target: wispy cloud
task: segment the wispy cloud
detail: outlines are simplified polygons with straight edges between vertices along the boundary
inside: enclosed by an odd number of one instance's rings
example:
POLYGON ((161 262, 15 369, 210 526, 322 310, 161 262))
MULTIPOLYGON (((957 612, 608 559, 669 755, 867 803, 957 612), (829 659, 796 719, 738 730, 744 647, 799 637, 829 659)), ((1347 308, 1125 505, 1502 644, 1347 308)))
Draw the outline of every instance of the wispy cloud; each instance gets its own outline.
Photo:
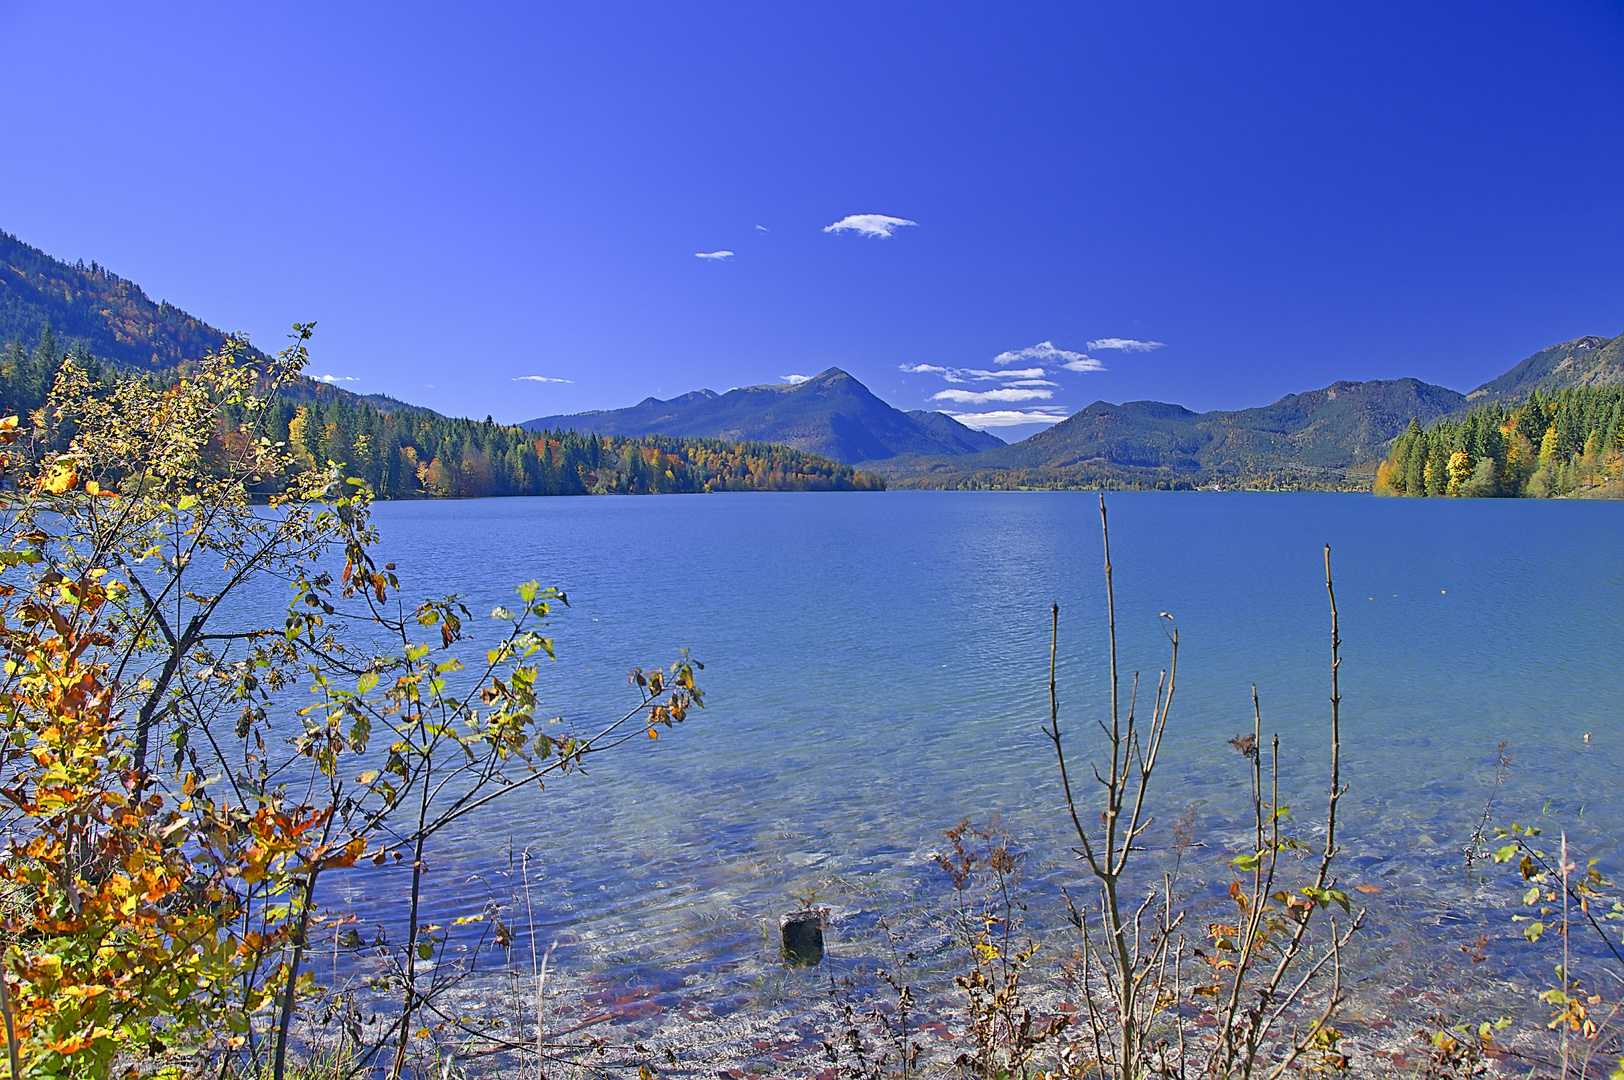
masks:
POLYGON ((1094 339, 1087 343, 1087 347, 1092 350, 1118 350, 1132 352, 1147 352, 1165 346, 1162 342, 1117 338, 1094 339))
POLYGON ((1028 424, 1055 424, 1067 418, 1064 412, 1032 410, 995 410, 975 413, 947 413, 961 424, 979 430, 1028 424))
POLYGON ((1078 368, 1071 365, 1086 362, 1094 362, 1083 353, 1073 352, 1055 347, 1052 341, 1045 341, 1032 346, 1020 349, 1006 351, 994 357, 993 362, 999 365, 1007 365, 1018 362, 1037 362, 1056 365, 1072 370, 1100 370, 1096 368, 1078 368))
POLYGON ((1004 371, 994 371, 980 369, 949 367, 927 364, 899 365, 902 372, 917 374, 938 374, 950 383, 965 383, 979 381, 1003 381, 1040 378, 1048 373, 1042 367, 1004 371))
POLYGON ((718 261, 722 261, 733 257, 735 253, 730 250, 719 250, 711 252, 696 252, 694 257, 706 260, 718 261))
POLYGON ((1006 385, 1016 387, 1032 387, 1036 386, 1045 387, 1058 387, 1060 384, 1050 380, 1032 378, 1030 379, 1017 379, 1006 384, 1006 385))
POLYGON ((759 224, 755 225, 755 229, 765 233, 770 231, 768 227, 759 224))
POLYGON ((1075 359, 1060 365, 1063 369, 1075 372, 1097 372, 1107 370, 1104 364, 1098 359, 1086 356, 1075 359))
POLYGON ((355 382, 362 381, 357 377, 351 377, 331 375, 313 376, 315 381, 330 384, 336 384, 346 382, 355 382))
POLYGON ((572 380, 538 375, 527 375, 525 376, 515 377, 510 381, 529 381, 539 383, 572 383, 572 380))
POLYGON ((898 227, 918 225, 914 221, 881 214, 854 214, 846 217, 824 228, 825 233, 853 231, 865 236, 876 238, 890 238, 898 227))
POLYGON ((814 376, 798 374, 791 374, 789 375, 783 375, 779 376, 780 379, 793 385, 802 383, 813 378, 814 376))
POLYGON ((951 389, 938 392, 932 396, 932 400, 949 401, 961 404, 984 404, 992 402, 1016 402, 1047 399, 1053 396, 1052 390, 1036 388, 1001 388, 987 391, 974 391, 951 389))

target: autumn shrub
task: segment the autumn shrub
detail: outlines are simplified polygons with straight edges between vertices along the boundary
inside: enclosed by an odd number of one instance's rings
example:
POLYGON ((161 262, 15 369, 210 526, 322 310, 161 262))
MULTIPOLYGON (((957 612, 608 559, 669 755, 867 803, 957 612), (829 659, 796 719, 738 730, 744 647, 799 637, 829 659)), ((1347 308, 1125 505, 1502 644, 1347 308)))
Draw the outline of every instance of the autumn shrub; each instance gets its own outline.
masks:
POLYGON ((1109 530, 1101 496, 1110 700, 1096 726, 1102 751, 1080 777, 1067 751, 1055 674, 1059 635, 1059 606, 1051 608, 1050 716, 1044 731, 1054 749, 1075 856, 1088 884, 1063 889, 1077 945, 1059 969, 1076 1014, 1041 1015, 1031 1003, 1036 945, 1014 931, 1023 906, 1008 896, 1020 866, 1006 841, 991 842, 985 854, 967 842, 996 835, 964 824, 946 834, 952 849, 939 858, 961 900, 974 870, 989 874, 1001 899, 981 912, 982 928, 970 937, 971 970, 956 980, 966 1005, 959 1065, 985 1077, 1219 1078, 1280 1077, 1298 1070, 1329 1074, 1349 1067, 1341 1033, 1330 1023, 1344 1002, 1343 951, 1364 921, 1337 881, 1338 807, 1346 788, 1340 772, 1340 637, 1328 546, 1325 551, 1326 588, 1330 606, 1330 691, 1328 795, 1318 845, 1304 841, 1291 826, 1292 811, 1280 800, 1279 739, 1265 738, 1261 706, 1253 688, 1253 730, 1230 740, 1248 772, 1250 837, 1219 872, 1233 875, 1222 909, 1195 908, 1179 892, 1180 863, 1191 844, 1191 814, 1174 816, 1170 862, 1150 854, 1145 837, 1166 798, 1154 784, 1177 689, 1178 631, 1163 613, 1172 658, 1151 692, 1142 696, 1137 673, 1125 687, 1119 675, 1109 530), (1192 914, 1211 918, 1202 930, 1185 929, 1192 914), (1305 863, 1302 880, 1290 880, 1297 862, 1305 863))
POLYGON ((1493 862, 1515 869, 1520 905, 1510 919, 1517 935, 1530 949, 1540 950, 1555 980, 1534 991, 1548 1039, 1516 1050, 1495 1042, 1496 1032, 1510 1024, 1506 1019, 1480 1024, 1474 1041, 1480 1049, 1513 1054, 1528 1066, 1528 1076, 1624 1079, 1624 991, 1624 947, 1618 942, 1624 918, 1624 898, 1600 867, 1600 859, 1583 857, 1563 830, 1558 829, 1554 844, 1545 834, 1545 826, 1514 823, 1494 830, 1500 845, 1492 852, 1493 862))
POLYGON ((420 966, 446 954, 450 931, 430 916, 422 876, 438 834, 505 797, 577 768, 587 756, 680 722, 703 702, 691 660, 632 674, 634 705, 590 732, 545 727, 538 664, 554 652, 544 624, 567 597, 531 581, 494 613, 498 639, 464 664, 471 614, 457 596, 404 604, 393 564, 379 562, 367 487, 336 462, 300 473, 261 422, 278 389, 302 369, 310 326, 297 326, 291 348, 257 366, 235 341, 173 386, 122 377, 92 379, 72 362, 61 367, 43 409, 2 421, 0 640, 6 663, 0 686, 0 798, 6 832, 0 1006, 7 1042, 0 1073, 15 1077, 95 1077, 128 1067, 287 1077, 298 1055, 296 1017, 327 994, 310 970, 309 953, 318 930, 383 967, 373 991, 394 1003, 392 1019, 346 1044, 334 1067, 342 1075, 404 1071, 445 980, 423 981, 420 966), (365 946, 319 892, 324 874, 408 861, 407 926, 400 940, 365 946))
POLYGON ((1069 902, 1072 923, 1081 937, 1079 983, 1084 1031, 1061 1053, 1061 1075, 1138 1079, 1153 1076, 1231 1078, 1284 1075, 1301 1064, 1334 1071, 1348 1064, 1331 1021, 1343 1001, 1342 950, 1363 922, 1334 876, 1339 802, 1346 789, 1340 776, 1340 637, 1329 547, 1325 548, 1325 578, 1330 607, 1329 789, 1322 844, 1306 881, 1289 882, 1290 854, 1306 846, 1282 828, 1292 812, 1280 801, 1279 738, 1265 740, 1257 692, 1253 690, 1254 731, 1232 741, 1249 765, 1251 845, 1230 859, 1229 909, 1195 935, 1183 929, 1188 909, 1176 898, 1173 868, 1144 866, 1144 835, 1154 819, 1152 789, 1177 687, 1178 632, 1164 612, 1171 659, 1142 707, 1137 674, 1124 695, 1118 668, 1113 581, 1105 500, 1100 500, 1106 593, 1110 704, 1099 725, 1104 757, 1090 766, 1092 798, 1073 779, 1065 748, 1054 672, 1059 620, 1058 604, 1052 611, 1049 738, 1054 749, 1078 856, 1091 879, 1093 896, 1069 902))

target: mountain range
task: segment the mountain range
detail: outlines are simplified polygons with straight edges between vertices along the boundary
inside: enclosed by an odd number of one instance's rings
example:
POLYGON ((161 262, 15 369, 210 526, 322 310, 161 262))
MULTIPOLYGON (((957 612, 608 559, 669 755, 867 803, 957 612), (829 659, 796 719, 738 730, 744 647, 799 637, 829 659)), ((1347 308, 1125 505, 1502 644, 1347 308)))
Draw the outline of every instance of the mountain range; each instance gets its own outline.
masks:
POLYGON ((826 456, 847 464, 890 459, 905 455, 959 456, 1005 446, 1000 438, 966 427, 942 412, 899 411, 877 397, 852 375, 834 367, 798 383, 737 388, 722 394, 700 389, 666 401, 650 397, 629 408, 535 418, 520 425, 535 430, 559 429, 630 435, 656 434, 777 443, 826 456))
MULTIPOLYGON (((1624 385, 1624 339, 1588 336, 1544 349, 1467 394, 1414 379, 1342 381, 1254 408, 1201 413, 1158 401, 1095 402, 1060 423, 1010 446, 941 412, 897 410, 839 367, 795 384, 738 388, 722 393, 701 389, 665 401, 651 397, 627 408, 542 417, 525 422, 526 428, 634 436, 661 435, 777 443, 875 471, 907 486, 1086 486, 1111 481, 1173 485, 1275 474, 1336 479, 1351 470, 1370 469, 1413 417, 1425 425, 1487 400, 1519 400, 1535 389, 1548 393, 1575 386, 1624 385)), ((227 335, 167 302, 155 303, 135 284, 96 264, 67 264, 0 232, 0 343, 32 348, 48 325, 57 339, 128 368, 159 372, 177 369, 220 345, 227 335)), ((358 395, 306 378, 289 396, 353 398, 386 409, 419 409, 383 395, 358 395)))
POLYGON ((1490 398, 1520 399, 1536 387, 1548 394, 1570 386, 1624 384, 1624 338, 1588 337, 1548 348, 1467 394, 1416 379, 1339 381, 1321 389, 1288 395, 1267 406, 1200 413, 1159 401, 1095 402, 1062 422, 1012 445, 967 428, 946 414, 893 409, 846 372, 834 367, 803 383, 742 388, 720 394, 704 389, 667 400, 649 398, 629 408, 539 418, 525 423, 530 428, 755 439, 811 450, 916 486, 1067 486, 1112 480, 1254 478, 1267 472, 1335 479, 1350 470, 1370 470, 1413 418, 1426 425, 1490 398))

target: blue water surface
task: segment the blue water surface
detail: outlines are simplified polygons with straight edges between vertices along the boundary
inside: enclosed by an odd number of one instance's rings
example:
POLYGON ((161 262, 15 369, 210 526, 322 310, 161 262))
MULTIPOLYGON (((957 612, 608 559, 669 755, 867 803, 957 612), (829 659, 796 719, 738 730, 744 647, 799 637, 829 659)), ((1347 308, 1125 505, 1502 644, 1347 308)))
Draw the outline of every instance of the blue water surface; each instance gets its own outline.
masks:
MULTIPOLYGON (((1078 885, 1047 721, 1051 604, 1060 605, 1058 679, 1062 721, 1078 763, 1099 750, 1109 697, 1099 506, 1091 493, 887 493, 517 499, 379 504, 375 515, 407 596, 461 592, 480 616, 531 577, 566 589, 571 603, 553 623, 559 659, 544 670, 546 710, 585 731, 631 704, 626 669, 668 662, 682 646, 705 664, 706 708, 656 742, 637 740, 541 793, 527 792, 444 840, 431 858, 430 890, 441 923, 495 902, 515 911, 573 972, 609 985, 725 989, 772 964, 776 916, 813 891, 837 913, 830 953, 866 957, 878 923, 926 927, 953 895, 947 875, 932 862, 946 826, 998 816, 1028 854, 1026 890, 1036 933, 1061 925, 1060 887, 1078 885)), ((1381 499, 1345 494, 1125 493, 1108 496, 1124 701, 1136 671, 1143 714, 1179 633, 1178 681, 1145 843, 1165 851, 1174 817, 1192 807, 1195 838, 1180 885, 1199 900, 1228 884, 1227 859, 1245 847, 1245 761, 1226 741, 1252 728, 1252 685, 1261 699, 1265 737, 1280 734, 1283 796, 1310 840, 1326 794, 1331 643, 1323 548, 1331 544, 1343 640, 1344 885, 1371 903, 1365 966, 1391 983, 1395 966, 1474 974, 1459 946, 1479 932, 1508 933, 1505 877, 1464 874, 1462 855, 1492 787, 1497 743, 1507 741, 1516 761, 1492 818, 1553 821, 1606 862, 1619 856, 1624 693, 1617 666, 1624 641, 1624 505, 1605 502, 1381 499)), ((386 925, 399 917, 399 880, 357 870, 334 898, 386 925)))

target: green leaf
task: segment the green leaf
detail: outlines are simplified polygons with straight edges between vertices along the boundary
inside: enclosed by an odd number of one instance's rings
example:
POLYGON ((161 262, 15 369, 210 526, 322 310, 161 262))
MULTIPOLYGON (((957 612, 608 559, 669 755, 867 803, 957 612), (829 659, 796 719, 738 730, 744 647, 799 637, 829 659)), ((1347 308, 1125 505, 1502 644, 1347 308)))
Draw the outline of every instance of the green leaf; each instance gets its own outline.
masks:
POLYGON ((1525 938, 1531 943, 1537 942, 1542 935, 1545 929, 1545 923, 1537 921, 1532 923, 1524 929, 1525 938))
POLYGON ((498 605, 491 611, 491 618, 496 620, 509 621, 516 621, 516 616, 511 610, 504 606, 498 605))
POLYGON ((376 672, 367 672, 360 677, 357 684, 357 695, 363 695, 369 692, 377 686, 379 680, 376 672))

